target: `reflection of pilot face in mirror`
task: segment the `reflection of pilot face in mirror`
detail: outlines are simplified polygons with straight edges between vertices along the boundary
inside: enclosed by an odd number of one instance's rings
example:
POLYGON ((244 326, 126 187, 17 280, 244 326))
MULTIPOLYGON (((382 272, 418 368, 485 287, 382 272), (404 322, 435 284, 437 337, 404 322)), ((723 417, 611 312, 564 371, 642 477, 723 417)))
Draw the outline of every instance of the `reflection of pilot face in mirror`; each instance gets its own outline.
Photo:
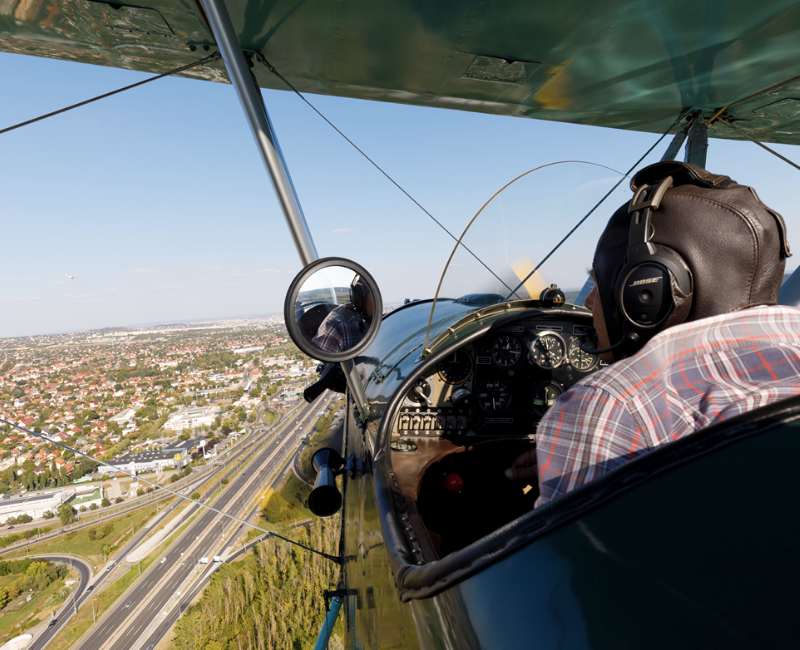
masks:
POLYGON ((333 266, 324 268, 315 273, 304 283, 299 292, 295 304, 295 315, 302 334, 313 346, 325 352, 334 353, 346 352, 356 346, 364 337, 372 320, 374 309, 373 295, 367 283, 350 269, 343 267, 333 266))

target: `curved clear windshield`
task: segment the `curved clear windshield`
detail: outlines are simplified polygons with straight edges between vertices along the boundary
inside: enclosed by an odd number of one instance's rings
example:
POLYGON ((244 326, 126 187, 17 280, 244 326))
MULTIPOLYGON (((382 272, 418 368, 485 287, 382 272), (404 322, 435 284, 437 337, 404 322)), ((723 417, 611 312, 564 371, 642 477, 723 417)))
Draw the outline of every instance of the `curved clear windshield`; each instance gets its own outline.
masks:
POLYGON ((538 298, 541 291, 551 284, 557 284, 572 302, 586 282, 596 243, 611 214, 631 197, 628 178, 616 171, 590 162, 566 161, 540 167, 513 180, 493 197, 486 197, 487 203, 477 216, 469 215, 464 221, 464 227, 474 218, 452 258, 441 282, 440 297, 457 298, 470 294, 499 294, 505 298, 515 290, 512 299, 538 298), (553 250, 588 213, 588 218, 554 253, 553 250), (530 275, 538 265, 540 270, 530 275))

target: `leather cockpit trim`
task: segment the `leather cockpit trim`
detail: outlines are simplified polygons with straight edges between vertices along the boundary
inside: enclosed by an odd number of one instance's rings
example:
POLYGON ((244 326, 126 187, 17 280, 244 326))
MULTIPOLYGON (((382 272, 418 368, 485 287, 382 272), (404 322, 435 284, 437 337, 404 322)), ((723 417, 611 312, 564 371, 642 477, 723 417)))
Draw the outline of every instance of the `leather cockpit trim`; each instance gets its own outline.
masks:
MULTIPOLYGON (((434 562, 418 565, 402 539, 402 533, 396 525, 396 514, 387 490, 389 469, 385 452, 376 468, 376 486, 379 496, 382 529, 387 537, 387 551, 402 602, 432 597, 450 588, 567 523, 623 493, 668 471, 727 446, 767 431, 775 427, 800 418, 800 396, 787 399, 735 417, 661 447, 628 463, 596 480, 515 520, 469 546, 434 562)), ((392 418, 397 408, 388 408, 383 417, 392 418)))

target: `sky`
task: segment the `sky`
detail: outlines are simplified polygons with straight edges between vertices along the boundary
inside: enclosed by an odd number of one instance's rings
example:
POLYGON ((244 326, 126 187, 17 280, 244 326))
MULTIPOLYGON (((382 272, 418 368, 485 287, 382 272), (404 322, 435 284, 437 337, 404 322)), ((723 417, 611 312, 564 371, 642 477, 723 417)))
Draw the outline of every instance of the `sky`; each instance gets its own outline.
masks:
MULTIPOLYGON (((0 176, 3 180, 0 267, 0 337, 281 313, 285 292, 302 267, 232 86, 170 77, 0 136, 0 176)), ((511 268, 531 269, 657 139, 658 135, 449 110, 310 95, 309 100, 457 237, 497 190, 529 170, 558 161, 586 161, 553 165, 527 174, 507 188, 481 212, 463 242, 509 285, 515 276, 511 268)), ((292 93, 265 90, 264 97, 319 255, 347 257, 366 267, 377 280, 385 304, 433 296, 454 244, 451 238, 292 93)), ((6 100, 0 104, 0 129, 140 80, 149 75, 103 67, 0 53, 0 78, 6 100)), ((707 168, 756 188, 763 201, 785 217, 791 243, 800 231, 800 213, 793 195, 799 172, 751 143, 711 140, 707 168)), ((582 285, 598 236, 611 213, 631 196, 625 181, 544 266, 545 279, 566 289, 582 285)), ((452 259, 441 293, 450 297, 496 288, 495 280, 470 254, 460 250, 452 259)), ((798 147, 775 145, 784 156, 800 162, 798 147)), ((668 138, 642 164, 657 162, 668 144, 668 138)), ((786 269, 798 266, 792 257, 786 269)))

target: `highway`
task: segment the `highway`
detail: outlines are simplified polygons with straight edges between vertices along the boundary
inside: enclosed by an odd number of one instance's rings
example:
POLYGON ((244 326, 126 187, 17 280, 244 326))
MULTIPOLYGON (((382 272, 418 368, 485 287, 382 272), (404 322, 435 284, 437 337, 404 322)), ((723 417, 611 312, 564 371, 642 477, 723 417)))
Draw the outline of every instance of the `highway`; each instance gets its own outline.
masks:
MULTIPOLYGON (((151 644, 156 645, 171 629, 194 600, 208 584, 213 574, 219 565, 215 564, 204 571, 190 587, 188 592, 183 593, 168 604, 167 614, 162 616, 162 620, 156 622, 153 630, 149 631, 145 640, 136 647, 141 648, 148 648, 151 644)), ((225 561, 230 562, 251 549, 263 540, 263 536, 254 539, 231 553, 232 548, 240 542, 235 533, 226 542, 219 554, 230 553, 225 561)), ((274 478, 270 485, 274 490, 278 487, 284 478, 286 472, 282 472, 274 478)), ((261 509, 262 505, 258 502, 251 510, 246 519, 249 521, 251 516, 261 509)), ((299 446, 293 455, 298 458, 303 447, 299 446)), ((247 534, 241 530, 241 525, 236 529, 238 534, 247 534)), ((289 468, 294 461, 294 457, 287 466, 289 468)))
MULTIPOLYGON (((199 564, 200 558, 207 557, 210 564, 214 555, 221 553, 224 537, 232 527, 231 520, 205 508, 186 531, 182 533, 163 555, 164 561, 156 561, 106 613, 75 647, 80 650, 123 649, 144 649, 163 633, 159 622, 166 618, 163 612, 177 603, 177 591, 182 589, 196 570, 202 569, 204 578, 214 567, 199 564)), ((238 515, 263 488, 263 483, 272 472, 276 471, 298 442, 296 427, 290 424, 280 436, 272 435, 270 441, 257 451, 253 461, 232 479, 230 483, 212 502, 213 507, 238 515)), ((293 418, 307 422, 328 404, 330 397, 323 395, 313 404, 301 406, 293 418)))
MULTIPOLYGON (((236 448, 233 455, 225 460, 225 465, 205 473, 189 486, 192 491, 197 487, 217 475, 217 481, 210 487, 210 493, 214 492, 221 484, 222 473, 229 472, 232 465, 238 462, 241 456, 247 452, 255 436, 246 443, 236 448)), ((122 549, 115 553, 117 559, 113 565, 133 551, 146 537, 151 534, 172 511, 171 507, 162 509, 160 513, 135 534, 122 549)), ((70 614, 70 610, 73 606, 73 598, 69 599, 69 608, 65 605, 59 613, 56 619, 56 625, 44 629, 27 650, 39 650, 47 644, 51 638, 55 636, 66 622, 70 614)), ((87 575, 81 570, 81 581, 77 588, 74 601, 79 609, 91 596, 91 592, 87 591, 91 578, 91 571, 87 575)), ((102 570, 97 574, 92 586, 93 591, 106 579, 111 575, 111 571, 102 570)), ((55 561, 62 561, 54 558, 59 557, 66 561, 72 560, 75 564, 76 557, 41 555, 55 561)), ((198 506, 190 506, 182 516, 187 519, 195 513, 198 506)), ((84 559, 80 558, 81 566, 92 567, 84 559)), ((180 490, 185 490, 187 486, 183 486, 180 490)), ((86 525, 95 525, 95 521, 86 525)), ((153 502, 141 504, 150 505, 153 502)))
POLYGON ((79 572, 79 581, 75 591, 58 611, 55 618, 56 624, 46 627, 42 634, 31 643, 27 650, 40 650, 57 631, 86 594, 93 568, 89 562, 81 557, 55 554, 51 555, 40 555, 30 556, 30 559, 41 559, 70 565, 79 572))

